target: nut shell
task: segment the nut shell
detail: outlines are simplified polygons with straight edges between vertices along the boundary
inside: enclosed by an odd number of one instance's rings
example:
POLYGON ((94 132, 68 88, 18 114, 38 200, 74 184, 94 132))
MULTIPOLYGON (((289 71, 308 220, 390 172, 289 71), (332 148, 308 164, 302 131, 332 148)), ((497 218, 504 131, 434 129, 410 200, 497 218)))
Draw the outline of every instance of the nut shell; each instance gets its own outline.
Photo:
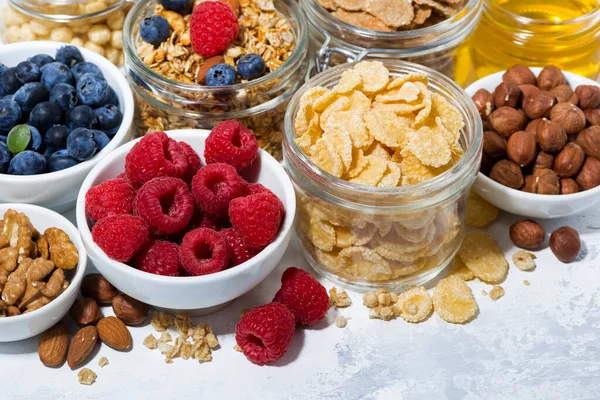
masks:
POLYGON ((579 99, 579 104, 580 108, 584 110, 589 109, 595 109, 600 107, 600 87, 592 85, 581 85, 576 88, 575 91, 579 99))
POLYGON ((576 180, 577 184, 584 190, 588 190, 600 186, 600 162, 597 158, 591 157, 587 157, 576 180))
POLYGON ((517 64, 510 68, 503 74, 502 78, 503 82, 512 82, 518 85, 526 84, 535 85, 537 84, 537 80, 534 73, 527 67, 523 65, 517 64))
POLYGON ((69 337, 67 329, 64 324, 60 322, 42 334, 38 348, 38 356, 43 364, 48 367, 59 367, 64 361, 67 354, 69 343, 69 337))
POLYGON ((524 220, 512 224, 509 230, 509 233, 511 240, 515 246, 529 250, 538 250, 544 242, 545 238, 545 229, 539 224, 532 220, 524 220))
POLYGON ((555 66, 551 65, 543 68, 537 78, 537 85, 540 89, 545 90, 550 90, 558 86, 566 84, 567 80, 561 70, 555 66))
POLYGON ((93 299, 100 304, 110 304, 113 298, 119 293, 117 289, 100 274, 87 274, 83 279, 81 287, 81 292, 84 297, 88 297, 93 299))
POLYGON ((74 322, 80 326, 93 325, 97 323, 101 318, 101 312, 96 301, 90 298, 83 297, 76 300, 70 310, 69 313, 74 322))
POLYGON ((585 154, 580 146, 572 142, 568 142, 556 157, 553 168, 560 178, 568 178, 573 176, 579 172, 585 160, 585 154))
POLYGON ((581 131, 577 137, 576 142, 582 149, 586 155, 600 159, 600 126, 591 126, 581 131))
POLYGON ((524 114, 513 108, 504 106, 506 107, 501 107, 492 112, 488 118, 489 125, 494 131, 506 138, 510 137, 515 132, 522 130, 525 126, 527 122, 527 119, 524 114))
POLYGON ((69 367, 73 369, 85 362, 95 347, 98 337, 98 332, 95 326, 86 326, 78 331, 72 339, 68 350, 67 361, 69 367))
POLYGON ((508 139, 506 152, 509 159, 522 167, 528 165, 536 158, 537 152, 537 145, 535 136, 525 131, 517 131, 508 139))
POLYGON ((557 103, 552 109, 550 113, 550 119, 561 126, 567 135, 572 135, 578 133, 586 127, 586 120, 585 115, 579 107, 569 103, 557 103))
POLYGON ((493 166, 489 176, 491 179, 505 186, 515 189, 519 189, 523 186, 524 182, 523 175, 521 169, 517 164, 512 161, 508 160, 500 160, 493 166))
POLYGON ((536 133, 536 139, 542 151, 550 153, 557 153, 564 147, 567 142, 568 138, 561 126, 555 122, 543 118, 537 126, 536 133))
POLYGON ((118 317, 110 316, 100 320, 97 325, 98 333, 101 341, 113 349, 122 351, 127 350, 131 347, 131 336, 129 331, 123 322, 118 317))
POLYGON ((149 314, 149 307, 145 304, 122 293, 113 298, 112 305, 113 310, 116 316, 127 325, 133 326, 141 324, 146 319, 149 314))
POLYGON ((555 256, 563 263, 568 263, 576 259, 580 251, 581 244, 578 232, 572 228, 564 226, 559 228, 553 232, 550 237, 550 247, 555 256))
POLYGON ((500 158, 505 156, 506 152, 507 144, 507 140, 503 137, 492 131, 484 131, 483 147, 483 151, 488 155, 493 158, 500 158))

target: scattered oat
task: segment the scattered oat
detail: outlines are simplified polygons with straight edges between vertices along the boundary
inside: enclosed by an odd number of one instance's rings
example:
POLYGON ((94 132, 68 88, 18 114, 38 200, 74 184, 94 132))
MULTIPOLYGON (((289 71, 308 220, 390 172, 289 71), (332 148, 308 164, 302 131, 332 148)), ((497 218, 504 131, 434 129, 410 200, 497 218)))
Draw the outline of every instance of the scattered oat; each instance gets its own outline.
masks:
POLYGON ((483 289, 482 288, 481 293, 483 296, 487 296, 488 294, 489 293, 485 290, 483 289))
POLYGON ((489 297, 493 300, 495 301, 499 299, 500 297, 504 296, 505 292, 502 286, 494 286, 489 293, 489 297))
POLYGON ((338 289, 334 287, 329 290, 329 300, 331 305, 335 306, 335 308, 342 308, 349 307, 352 303, 351 299, 345 291, 344 289, 338 289))
POLYGON ((98 366, 102 368, 109 364, 109 362, 107 358, 105 357, 101 357, 98 362, 98 366))
POLYGON ((338 328, 343 328, 347 326, 347 322, 352 318, 347 318, 341 315, 339 315, 336 319, 335 323, 338 328))
POLYGON ((82 368, 78 373, 78 375, 79 383, 83 385, 90 385, 94 384, 97 377, 97 375, 91 370, 87 368, 82 368))
POLYGON ((515 265, 518 268, 523 271, 528 271, 534 269, 536 266, 534 261, 537 257, 532 253, 528 252, 524 250, 519 250, 513 254, 512 259, 515 265))

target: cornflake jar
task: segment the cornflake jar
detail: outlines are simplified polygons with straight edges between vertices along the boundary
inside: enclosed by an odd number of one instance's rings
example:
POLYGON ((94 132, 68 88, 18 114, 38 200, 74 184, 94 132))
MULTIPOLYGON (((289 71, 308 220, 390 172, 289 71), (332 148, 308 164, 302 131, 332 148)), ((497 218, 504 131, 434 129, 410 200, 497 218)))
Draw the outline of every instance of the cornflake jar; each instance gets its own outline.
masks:
POLYGON ((311 266, 318 272, 334 282, 361 291, 383 288, 390 290, 401 290, 427 282, 443 270, 459 249, 463 237, 465 208, 469 190, 477 175, 482 149, 482 124, 474 104, 459 86, 448 78, 432 70, 415 64, 398 61, 383 61, 392 77, 413 73, 427 74, 429 78, 429 90, 442 96, 458 109, 465 122, 459 141, 465 154, 445 172, 434 178, 417 184, 395 187, 376 187, 353 183, 336 177, 320 169, 296 143, 295 119, 299 111, 300 98, 310 89, 319 86, 330 89, 338 83, 343 72, 353 68, 354 64, 339 65, 313 78, 296 93, 289 106, 285 121, 285 135, 283 149, 286 166, 297 193, 297 232, 301 240, 304 255, 311 266))
POLYGON ((113 63, 120 66, 124 64, 122 30, 127 12, 131 8, 131 4, 125 0, 7 0, 7 7, 0 9, 0 16, 3 22, 2 40, 6 43, 11 43, 36 40, 48 40, 62 42, 89 49, 105 57, 113 63))
MULTIPOLYGON (((139 136, 149 132, 178 129, 210 129, 220 122, 232 119, 237 120, 253 131, 261 147, 280 160, 281 156, 281 145, 286 107, 295 91, 303 84, 308 68, 308 30, 305 18, 295 1, 279 0, 240 0, 241 7, 261 6, 279 13, 288 25, 293 36, 294 46, 290 55, 282 63, 265 75, 254 80, 224 87, 213 87, 196 84, 188 75, 192 76, 200 66, 177 58, 190 50, 179 44, 173 44, 169 41, 156 49, 156 54, 148 54, 143 60, 136 47, 142 42, 139 33, 140 21, 154 13, 157 0, 141 2, 134 6, 125 23, 125 51, 127 76, 133 90, 136 101, 136 121, 133 129, 139 136), (167 68, 173 76, 166 76, 154 70, 158 53, 173 63, 174 67, 167 68)), ((278 29, 281 22, 275 26, 260 25, 260 11, 248 11, 258 19, 257 36, 270 41, 269 29, 278 29)), ((258 40, 251 45, 264 51, 277 51, 278 46, 258 40)), ((229 49, 224 55, 225 63, 232 56, 229 49)), ((262 53, 263 59, 269 56, 262 53)))
POLYGON ((311 49, 316 52, 310 56, 316 63, 315 72, 321 72, 331 66, 368 58, 399 59, 416 63, 429 67, 455 80, 459 85, 464 86, 473 79, 469 51, 469 38, 480 18, 483 0, 468 0, 460 12, 436 24, 422 28, 387 32, 361 28, 344 22, 336 18, 320 4, 318 0, 298 0, 305 11, 310 25, 311 49))

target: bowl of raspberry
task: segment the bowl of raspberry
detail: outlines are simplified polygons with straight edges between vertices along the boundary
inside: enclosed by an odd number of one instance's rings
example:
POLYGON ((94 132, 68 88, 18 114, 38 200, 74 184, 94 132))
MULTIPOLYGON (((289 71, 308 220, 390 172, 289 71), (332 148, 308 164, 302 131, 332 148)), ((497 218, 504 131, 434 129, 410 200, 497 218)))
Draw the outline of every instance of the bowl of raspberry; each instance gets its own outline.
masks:
POLYGON ((132 92, 119 69, 103 57, 87 49, 56 42, 42 42, 36 41, 0 46, 0 188, 0 202, 16 202, 34 204, 62 212, 74 207, 80 185, 94 165, 102 158, 129 139, 134 107, 132 92))
POLYGON ((84 244, 91 259, 100 272, 118 289, 136 299, 161 309, 194 311, 200 314, 215 311, 253 288, 266 278, 280 261, 289 243, 295 212, 295 194, 290 180, 280 163, 259 147, 253 132, 236 121, 230 120, 221 123, 212 130, 180 130, 152 133, 119 148, 98 163, 83 183, 77 202, 77 220, 84 244))

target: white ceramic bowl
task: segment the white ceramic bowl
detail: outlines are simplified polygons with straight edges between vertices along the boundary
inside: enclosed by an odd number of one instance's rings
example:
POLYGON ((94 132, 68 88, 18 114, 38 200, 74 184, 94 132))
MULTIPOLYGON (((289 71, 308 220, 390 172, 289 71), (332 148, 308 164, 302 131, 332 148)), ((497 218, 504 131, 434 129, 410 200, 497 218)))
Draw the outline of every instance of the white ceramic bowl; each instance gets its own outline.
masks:
POLYGON ((54 325, 62 319, 71 307, 78 295, 87 264, 87 255, 77 228, 63 216, 51 210, 37 206, 24 204, 0 204, 0 219, 9 208, 26 214, 34 227, 40 232, 44 232, 47 228, 56 227, 61 229, 68 234, 72 242, 76 247, 79 253, 79 264, 74 270, 65 271, 70 280, 70 284, 66 291, 44 307, 26 314, 12 317, 0 318, 0 342, 10 342, 29 338, 38 335, 54 325))
MULTIPOLYGON (((194 310, 201 313, 214 311, 253 288, 266 278, 279 263, 289 243, 296 207, 296 200, 292 183, 281 165, 271 156, 263 150, 259 150, 259 157, 252 171, 253 181, 260 183, 273 191, 282 201, 286 210, 286 215, 276 240, 250 260, 236 267, 216 273, 197 277, 168 277, 147 273, 111 259, 95 244, 91 236, 90 223, 85 211, 85 195, 90 188, 123 172, 126 155, 139 139, 122 146, 102 160, 92 170, 82 185, 77 202, 76 216, 83 242, 92 261, 99 271, 117 288, 130 296, 155 307, 172 310, 194 310)), ((203 160, 204 143, 209 131, 201 130, 175 130, 166 133, 177 141, 185 141, 193 147, 203 160)))
MULTIPOLYGON (((507 187, 496 182, 480 172, 474 184, 475 191, 486 200, 499 208, 514 214, 535 218, 549 219, 565 217, 580 213, 600 202, 600 187, 578 193, 566 195, 544 195, 524 192, 507 187)), ((479 89, 484 88, 491 92, 502 82, 503 71, 491 75, 481 79, 469 86, 466 90, 469 96, 473 96, 479 89)), ((563 72, 569 83, 574 88, 581 85, 591 85, 600 86, 597 82, 569 72, 563 72)), ((530 68, 537 77, 542 68, 530 68)))
MULTIPOLYGON (((0 202, 8 202, 34 204, 49 208, 59 212, 66 211, 74 206, 81 184, 94 165, 101 159, 123 143, 130 140, 130 129, 133 119, 134 107, 133 96, 130 88, 120 69, 100 55, 84 48, 79 48, 85 60, 96 64, 102 71, 107 81, 117 94, 123 116, 123 121, 120 128, 111 141, 102 151, 89 160, 67 169, 58 172, 29 176, 14 176, 0 173, 0 202)), ((57 42, 31 41, 0 46, 0 62, 8 66, 14 66, 32 56, 39 54, 48 54, 54 57, 57 49, 66 44, 57 42)))

